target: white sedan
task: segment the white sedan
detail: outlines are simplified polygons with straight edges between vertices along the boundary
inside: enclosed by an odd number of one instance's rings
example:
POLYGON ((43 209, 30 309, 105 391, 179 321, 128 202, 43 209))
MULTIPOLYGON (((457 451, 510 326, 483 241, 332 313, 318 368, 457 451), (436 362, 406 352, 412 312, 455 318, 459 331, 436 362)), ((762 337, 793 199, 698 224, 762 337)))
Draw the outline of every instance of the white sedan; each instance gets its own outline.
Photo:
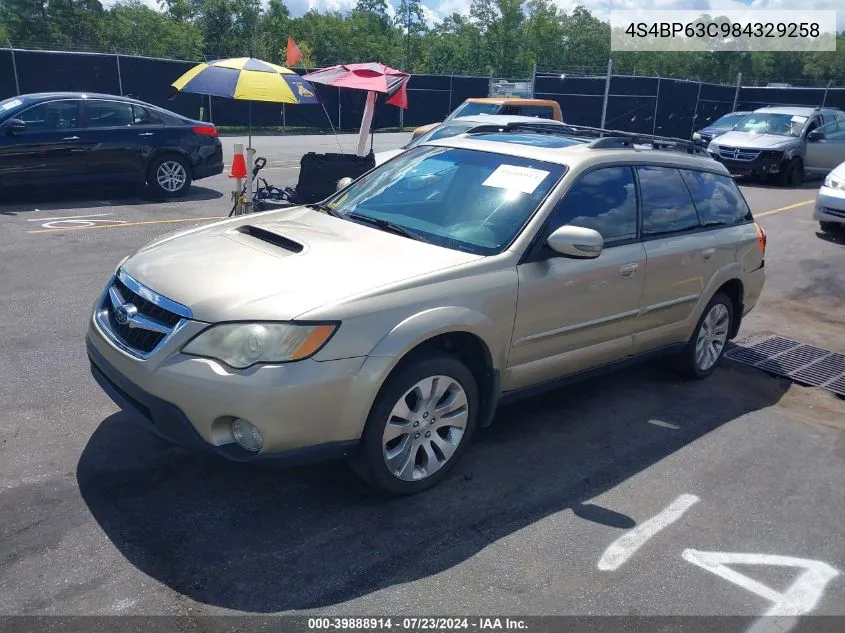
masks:
POLYGON ((845 161, 833 169, 827 176, 817 195, 813 218, 819 222, 822 230, 826 231, 837 228, 845 228, 845 161))
POLYGON ((460 117, 444 122, 428 132, 413 139, 401 148, 379 152, 375 154, 376 165, 380 165, 412 148, 427 142, 471 132, 475 129, 490 126, 505 126, 516 123, 527 123, 545 126, 564 126, 564 123, 558 121, 533 117, 513 115, 472 115, 474 116, 460 117))

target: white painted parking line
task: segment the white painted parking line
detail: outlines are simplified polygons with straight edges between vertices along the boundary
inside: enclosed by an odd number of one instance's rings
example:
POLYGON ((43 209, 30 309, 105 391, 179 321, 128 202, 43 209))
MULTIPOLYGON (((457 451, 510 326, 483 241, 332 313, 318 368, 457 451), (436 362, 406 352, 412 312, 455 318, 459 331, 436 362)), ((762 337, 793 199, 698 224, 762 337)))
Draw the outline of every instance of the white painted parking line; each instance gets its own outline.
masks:
POLYGON ((633 528, 615 541, 604 551, 598 563, 598 568, 603 571, 612 571, 617 569, 623 564, 641 547, 652 537, 676 521, 693 505, 699 501, 699 497, 689 494, 682 494, 661 512, 633 528))
POLYGON ((786 633, 797 621, 790 619, 810 612, 816 605, 821 597, 827 584, 841 572, 822 561, 785 556, 750 553, 712 552, 687 549, 681 554, 684 559, 771 602, 772 606, 764 615, 764 619, 759 620, 746 633, 786 633), (804 570, 792 584, 782 593, 750 577, 731 569, 728 565, 741 565, 794 567, 804 570), (786 619, 775 619, 770 616, 786 616, 786 619))
MULTIPOLYGON (((90 214, 69 216, 53 217, 41 218, 27 219, 28 222, 41 222, 59 220, 65 220, 82 218, 101 217, 114 215, 111 213, 101 213, 97 214, 90 214)), ((38 209, 34 210, 38 212, 38 209)))

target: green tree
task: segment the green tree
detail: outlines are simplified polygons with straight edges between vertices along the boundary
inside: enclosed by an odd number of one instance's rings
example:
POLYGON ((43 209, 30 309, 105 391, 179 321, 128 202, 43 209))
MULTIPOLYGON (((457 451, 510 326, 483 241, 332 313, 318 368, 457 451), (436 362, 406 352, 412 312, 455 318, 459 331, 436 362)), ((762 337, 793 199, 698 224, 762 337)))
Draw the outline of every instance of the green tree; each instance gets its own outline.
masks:
POLYGON ((401 0, 396 16, 396 25, 402 33, 405 51, 402 65, 407 72, 412 72, 422 59, 423 44, 420 40, 424 37, 428 30, 421 2, 417 0, 401 0))
POLYGON ((105 25, 107 39, 118 51, 133 54, 141 54, 179 59, 196 60, 202 56, 202 35, 198 28, 192 24, 176 20, 165 14, 151 9, 139 0, 128 0, 111 7, 107 15, 105 25))

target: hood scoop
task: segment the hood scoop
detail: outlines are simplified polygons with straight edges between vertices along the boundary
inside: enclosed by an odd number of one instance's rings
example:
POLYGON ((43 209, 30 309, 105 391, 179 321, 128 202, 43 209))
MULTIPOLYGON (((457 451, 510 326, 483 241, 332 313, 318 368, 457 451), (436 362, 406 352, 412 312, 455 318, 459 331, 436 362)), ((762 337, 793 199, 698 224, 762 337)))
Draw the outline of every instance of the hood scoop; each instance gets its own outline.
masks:
POLYGON ((293 253, 300 253, 304 250, 304 246, 300 243, 281 235, 253 225, 243 225, 234 230, 235 232, 287 251, 293 253))

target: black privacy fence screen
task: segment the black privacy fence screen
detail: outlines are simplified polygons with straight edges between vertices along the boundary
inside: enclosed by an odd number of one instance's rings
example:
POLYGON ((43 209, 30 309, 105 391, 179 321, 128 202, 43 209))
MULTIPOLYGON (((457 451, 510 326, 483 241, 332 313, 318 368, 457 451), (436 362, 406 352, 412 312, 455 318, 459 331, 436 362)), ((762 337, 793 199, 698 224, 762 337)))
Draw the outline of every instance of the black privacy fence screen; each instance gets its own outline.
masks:
MULTIPOLYGON (((558 101, 568 123, 628 131, 684 138, 732 110, 750 110, 769 105, 845 107, 845 87, 752 87, 716 84, 682 79, 620 75, 577 75, 541 72, 527 79, 534 84, 534 97, 558 101)), ((201 118, 221 126, 244 126, 248 123, 249 102, 177 92, 170 84, 193 66, 193 62, 113 54, 0 48, 0 99, 33 92, 82 91, 130 96, 194 118, 201 118)), ((440 121, 468 97, 488 97, 491 77, 415 74, 408 83, 409 108, 405 112, 378 99, 373 125, 378 129, 407 128, 440 121)), ((303 130, 356 130, 361 121, 365 92, 316 86, 322 105, 286 105, 256 102, 252 104, 252 126, 303 130)), ((308 71, 296 68, 296 72, 303 74, 308 71)))

